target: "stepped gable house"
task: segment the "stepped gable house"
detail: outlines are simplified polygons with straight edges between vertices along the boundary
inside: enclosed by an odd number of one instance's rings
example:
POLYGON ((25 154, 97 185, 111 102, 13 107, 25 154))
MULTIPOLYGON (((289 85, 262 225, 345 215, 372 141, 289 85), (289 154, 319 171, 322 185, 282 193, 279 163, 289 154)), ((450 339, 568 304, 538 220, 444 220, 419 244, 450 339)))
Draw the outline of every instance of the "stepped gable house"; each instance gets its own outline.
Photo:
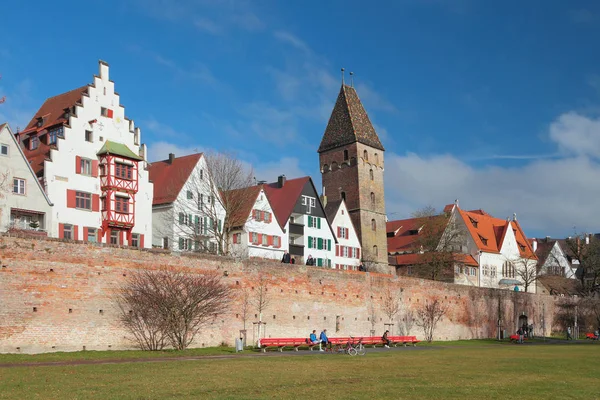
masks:
POLYGON ((146 167, 146 148, 141 142, 141 132, 125 114, 125 109, 120 103, 120 96, 115 91, 114 82, 109 79, 109 64, 99 60, 99 75, 93 77, 93 83, 47 99, 18 137, 23 151, 36 175, 53 204, 51 232, 57 232, 57 237, 62 238, 140 247, 149 247, 152 227, 152 201, 153 187, 148 178, 146 167))
POLYGON ((362 260, 381 270, 388 271, 385 204, 384 197, 384 148, 354 88, 343 83, 318 150, 324 195, 331 201, 345 200, 350 217, 356 229, 362 249, 362 260))

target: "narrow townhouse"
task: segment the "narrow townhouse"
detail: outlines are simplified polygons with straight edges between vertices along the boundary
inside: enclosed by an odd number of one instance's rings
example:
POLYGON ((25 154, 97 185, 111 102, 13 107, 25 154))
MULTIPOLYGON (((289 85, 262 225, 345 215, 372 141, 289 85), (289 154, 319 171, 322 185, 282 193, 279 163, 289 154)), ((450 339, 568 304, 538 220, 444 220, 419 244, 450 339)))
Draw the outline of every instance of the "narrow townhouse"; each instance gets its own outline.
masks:
POLYGON ((329 223, 335 233, 338 244, 336 244, 334 263, 334 268, 344 270, 357 270, 361 263, 361 249, 360 242, 353 223, 348 212, 344 199, 330 202, 324 197, 326 215, 329 223))

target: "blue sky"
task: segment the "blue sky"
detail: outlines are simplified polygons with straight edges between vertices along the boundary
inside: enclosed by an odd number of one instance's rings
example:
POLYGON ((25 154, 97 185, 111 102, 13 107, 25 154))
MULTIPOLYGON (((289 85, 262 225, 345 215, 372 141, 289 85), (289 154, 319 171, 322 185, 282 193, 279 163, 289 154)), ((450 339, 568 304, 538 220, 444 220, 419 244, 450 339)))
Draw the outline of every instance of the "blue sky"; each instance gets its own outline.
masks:
POLYGON ((0 120, 7 120, 14 128, 25 125, 45 98, 91 82, 99 58, 107 61, 127 115, 135 120, 154 160, 172 151, 179 155, 198 149, 233 151, 255 168, 257 178, 270 180, 283 173, 290 177, 311 174, 319 186, 317 149, 340 86, 340 67, 353 71, 357 90, 386 148, 386 203, 390 219, 406 218, 414 210, 430 204, 439 209, 458 198, 462 208, 481 208, 502 219, 516 212, 528 235, 569 235, 576 231, 599 231, 597 199, 600 195, 600 51, 600 3, 593 1, 484 2, 471 0, 403 0, 390 2, 320 1, 286 2, 282 1, 126 0, 94 4, 80 1, 48 2, 42 1, 16 2, 3 6, 3 25, 0 37, 0 96, 7 95, 7 102, 0 107, 0 120))

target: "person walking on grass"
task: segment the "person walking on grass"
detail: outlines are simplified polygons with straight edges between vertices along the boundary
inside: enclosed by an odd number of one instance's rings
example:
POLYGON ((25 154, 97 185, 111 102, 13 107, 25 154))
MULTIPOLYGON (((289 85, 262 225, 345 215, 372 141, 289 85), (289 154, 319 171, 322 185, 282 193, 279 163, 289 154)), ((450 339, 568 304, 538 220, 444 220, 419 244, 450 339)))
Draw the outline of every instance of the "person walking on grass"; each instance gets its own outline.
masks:
POLYGON ((567 340, 573 340, 572 335, 571 327, 569 326, 567 329, 567 340))
POLYGON ((522 344, 523 342, 523 330, 521 326, 517 331, 517 334, 519 338, 518 341, 518 343, 522 344))
POLYGON ((389 330, 386 330, 383 335, 382 338, 383 343, 384 341, 384 347, 389 349, 390 341, 388 338, 389 330))

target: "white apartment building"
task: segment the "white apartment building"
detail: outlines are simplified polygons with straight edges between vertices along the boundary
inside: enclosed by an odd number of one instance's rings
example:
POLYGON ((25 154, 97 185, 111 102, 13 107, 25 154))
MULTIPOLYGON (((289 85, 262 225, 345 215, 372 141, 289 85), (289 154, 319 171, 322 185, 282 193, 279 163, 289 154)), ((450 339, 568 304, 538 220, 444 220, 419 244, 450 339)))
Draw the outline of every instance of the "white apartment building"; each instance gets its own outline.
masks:
POLYGON ((141 133, 132 120, 125 117, 125 109, 120 104, 120 97, 115 91, 114 82, 109 79, 109 65, 99 60, 99 75, 93 77, 93 83, 47 99, 24 130, 18 134, 21 147, 31 166, 53 204, 50 232, 60 238, 138 247, 149 247, 152 227, 152 199, 153 187, 148 178, 145 145, 141 144, 141 133))
POLYGON ((171 153, 168 159, 151 163, 148 168, 150 179, 154 185, 154 192, 152 204, 152 221, 153 227, 152 246, 176 251, 197 251, 215 253, 222 253, 223 221, 225 217, 225 212, 218 192, 209 176, 205 158, 202 153, 198 153, 181 157, 176 157, 171 153))
POLYGON ((0 231, 27 231, 27 233, 43 236, 53 236, 52 227, 52 204, 40 184, 34 172, 29 164, 8 124, 0 124, 0 231))

